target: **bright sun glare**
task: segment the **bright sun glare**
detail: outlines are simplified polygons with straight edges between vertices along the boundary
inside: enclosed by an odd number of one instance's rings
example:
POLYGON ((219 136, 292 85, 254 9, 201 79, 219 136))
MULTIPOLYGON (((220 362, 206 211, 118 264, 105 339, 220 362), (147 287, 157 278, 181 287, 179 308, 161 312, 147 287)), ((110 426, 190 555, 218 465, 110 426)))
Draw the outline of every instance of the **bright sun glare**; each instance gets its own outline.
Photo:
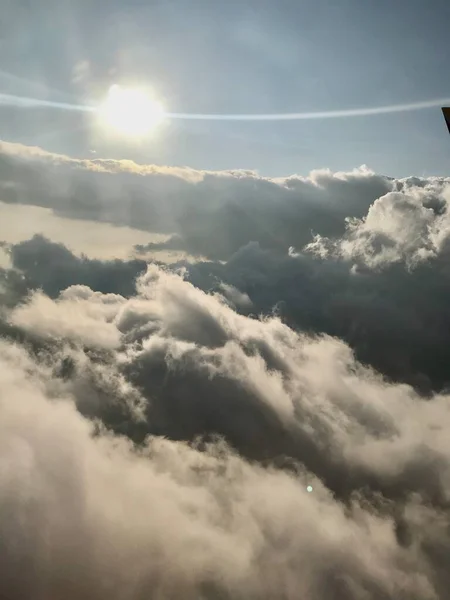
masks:
POLYGON ((109 90, 106 100, 100 108, 100 114, 102 119, 107 126, 125 135, 136 137, 142 137, 150 133, 164 118, 164 111, 162 105, 158 102, 153 100, 144 90, 123 88, 118 85, 113 85, 109 90))

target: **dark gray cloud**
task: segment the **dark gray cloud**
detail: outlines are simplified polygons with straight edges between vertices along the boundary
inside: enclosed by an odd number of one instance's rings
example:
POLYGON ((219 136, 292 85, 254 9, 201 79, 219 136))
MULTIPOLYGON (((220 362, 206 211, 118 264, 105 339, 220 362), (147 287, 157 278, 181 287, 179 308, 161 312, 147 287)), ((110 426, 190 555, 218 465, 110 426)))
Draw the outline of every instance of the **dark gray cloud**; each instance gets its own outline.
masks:
POLYGON ((40 235, 36 235, 31 239, 8 247, 9 254, 14 267, 26 275, 28 285, 30 289, 41 288, 49 297, 54 297, 71 285, 85 285, 97 291, 128 296, 135 294, 134 279, 146 270, 146 262, 139 260, 122 261, 116 260, 105 261, 89 259, 83 256, 78 258, 63 245, 52 242, 40 235))
POLYGON ((424 392, 448 386, 450 380, 448 342, 449 315, 446 302, 450 287, 447 255, 424 262, 409 271, 403 264, 393 263, 381 270, 361 269, 355 271, 353 263, 334 257, 325 260, 305 252, 295 256, 277 255, 262 249, 256 244, 251 244, 237 252, 227 263, 202 263, 188 266, 188 278, 196 285, 204 289, 218 289, 218 281, 226 282, 248 295, 252 303, 251 307, 238 307, 244 313, 270 313, 274 310, 288 323, 297 329, 313 333, 326 333, 344 339, 355 351, 359 359, 373 366, 394 380, 408 382, 424 392))
POLYGON ((291 246, 302 246, 311 241, 312 232, 327 236, 343 235, 347 215, 362 217, 376 199, 392 189, 392 180, 362 168, 349 173, 335 173, 325 170, 314 171, 308 178, 297 176, 280 179, 267 179, 248 171, 206 172, 189 169, 138 165, 130 161, 94 160, 76 160, 17 145, 1 143, 0 178, 3 182, 0 196, 4 202, 31 204, 50 208, 60 215, 73 218, 94 220, 129 226, 151 232, 173 234, 173 240, 160 244, 152 243, 146 250, 184 250, 191 254, 218 259, 226 259, 249 241, 257 241, 264 247, 286 251, 291 246))

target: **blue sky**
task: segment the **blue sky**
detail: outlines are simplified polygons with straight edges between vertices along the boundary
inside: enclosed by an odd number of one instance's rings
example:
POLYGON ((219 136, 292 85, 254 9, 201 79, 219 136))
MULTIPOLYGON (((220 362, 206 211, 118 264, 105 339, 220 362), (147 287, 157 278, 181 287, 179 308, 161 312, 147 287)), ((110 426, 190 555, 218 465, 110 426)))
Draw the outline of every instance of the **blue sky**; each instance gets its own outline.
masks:
MULTIPOLYGON (((450 4, 443 0, 380 0, 376 2, 316 0, 265 0, 216 2, 204 0, 131 1, 43 0, 39 2, 2 0, 4 20, 0 33, 0 92, 80 103, 98 101, 113 82, 151 85, 170 111, 221 113, 272 113, 343 109, 412 102, 450 96, 450 80, 448 76, 450 4), (89 65, 82 79, 74 77, 76 65, 89 65)), ((378 171, 392 176, 449 174, 450 140, 439 108, 411 112, 333 120, 274 122, 172 122, 155 138, 138 145, 124 139, 114 141, 97 138, 91 116, 48 110, 0 108, 0 129, 4 140, 40 145, 53 151, 84 157, 93 146, 100 156, 208 169, 253 168, 266 175, 303 174, 321 166, 343 171, 364 163, 378 171)))

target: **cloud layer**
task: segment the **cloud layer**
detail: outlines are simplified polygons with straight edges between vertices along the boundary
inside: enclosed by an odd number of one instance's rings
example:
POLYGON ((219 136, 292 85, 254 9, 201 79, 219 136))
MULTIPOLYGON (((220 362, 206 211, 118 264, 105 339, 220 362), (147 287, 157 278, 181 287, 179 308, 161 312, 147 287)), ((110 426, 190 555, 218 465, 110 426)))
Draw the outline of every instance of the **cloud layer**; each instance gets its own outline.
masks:
POLYGON ((322 235, 337 235, 345 231, 345 219, 349 214, 362 217, 375 199, 392 189, 392 181, 363 168, 347 173, 332 173, 326 170, 315 171, 307 178, 296 176, 280 179, 267 179, 249 171, 208 172, 189 169, 138 165, 130 161, 94 160, 78 160, 48 153, 38 148, 30 148, 2 142, 0 146, 0 177, 3 181, 0 196, 4 202, 21 203, 46 207, 65 217, 93 220, 129 226, 151 232, 174 235, 171 241, 150 244, 149 250, 184 250, 191 254, 224 260, 249 241, 257 241, 265 247, 286 250, 291 246, 302 246, 311 240, 311 230, 322 235))
POLYGON ((450 450, 446 433, 450 418, 449 397, 437 396, 425 402, 408 387, 390 384, 356 362, 347 345, 330 337, 311 338, 295 332, 275 318, 256 320, 236 313, 219 295, 205 294, 177 275, 153 266, 138 281, 138 293, 130 298, 92 291, 84 286, 71 286, 53 300, 39 291, 8 313, 8 323, 41 344, 38 350, 3 339, 0 347, 2 468, 1 472, 2 594, 8 597, 97 597, 288 598, 426 598, 441 597, 449 583, 444 558, 449 545, 447 508, 450 497, 450 450), (124 439, 106 432, 124 433, 139 444, 135 449, 124 439), (239 455, 215 438, 219 434, 239 455), (84 420, 74 406, 94 422, 84 420))
POLYGON ((209 173, 100 161, 78 161, 27 148, 2 145, 2 200, 48 207, 62 215, 134 226, 173 236, 169 241, 136 248, 129 260, 94 260, 73 255, 67 248, 40 235, 16 244, 2 244, 9 261, 0 271, 0 596, 7 598, 128 599, 151 598, 359 600, 445 599, 449 590, 450 516, 450 401, 448 386, 448 221, 449 181, 442 179, 389 180, 364 168, 348 173, 315 172, 309 176, 268 180, 247 172, 209 173), (162 246, 205 256, 207 260, 163 266, 150 257, 162 246))

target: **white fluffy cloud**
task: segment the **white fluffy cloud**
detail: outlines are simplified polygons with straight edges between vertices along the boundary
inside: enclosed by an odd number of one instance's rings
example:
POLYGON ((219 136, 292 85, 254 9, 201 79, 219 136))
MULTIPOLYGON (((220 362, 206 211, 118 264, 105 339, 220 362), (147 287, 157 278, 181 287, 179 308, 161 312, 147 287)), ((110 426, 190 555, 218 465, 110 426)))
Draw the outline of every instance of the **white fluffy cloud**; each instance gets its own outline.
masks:
POLYGON ((349 219, 346 234, 340 239, 332 240, 319 236, 306 248, 322 257, 328 257, 332 252, 347 260, 357 260, 372 268, 382 268, 394 262, 402 262, 413 268, 418 263, 435 257, 446 248, 450 234, 449 204, 450 200, 450 179, 432 179, 427 181, 411 182, 407 180, 397 182, 400 191, 392 191, 377 199, 370 207, 365 217, 361 219, 349 219))
POLYGON ((29 303, 21 306, 15 311, 11 318, 12 323, 26 330, 30 330, 43 337, 69 339, 73 339, 91 346, 108 349, 117 348, 120 342, 119 333, 111 321, 117 311, 117 306, 124 302, 123 298, 114 294, 104 295, 93 292, 88 287, 74 286, 61 293, 61 298, 55 301, 51 300, 41 292, 34 293, 29 303))
MULTIPOLYGON (((59 335, 60 344, 45 360, 8 341, 0 343, 0 540, 1 592, 5 597, 126 598, 299 598, 321 599, 348 598, 443 598, 449 582, 442 558, 449 547, 447 506, 450 499, 450 448, 446 432, 450 423, 450 400, 443 394, 424 402, 409 386, 388 384, 378 375, 357 363, 346 344, 329 337, 310 338, 295 332, 275 318, 256 320, 235 313, 220 296, 204 293, 177 275, 152 266, 138 282, 138 294, 130 299, 96 293, 79 286, 66 289, 54 302, 39 292, 10 313, 10 321, 34 336, 59 335), (157 424, 161 432, 179 442, 153 437, 138 449, 112 433, 107 410, 102 417, 106 430, 97 430, 75 410, 80 395, 80 365, 93 360, 90 353, 103 344, 105 336, 121 343, 106 345, 111 353, 95 364, 117 382, 115 393, 122 402, 133 387, 143 395, 148 433, 157 424), (183 441, 207 434, 221 434, 239 450, 241 457, 221 442, 191 447, 183 441), (61 379, 54 368, 62 356, 73 356, 78 374, 61 379), (295 470, 275 466, 281 455, 299 462, 295 470)), ((90 401, 91 387, 84 385, 85 403, 90 401)))
POLYGON ((75 412, 67 401, 49 401, 33 380, 24 379, 22 369, 8 361, 8 348, 1 348, 0 378, 4 392, 0 405, 2 461, 0 502, 2 507, 0 525, 2 544, 2 594, 9 598, 36 597, 135 598, 144 596, 158 598, 270 597, 297 598, 299 593, 310 598, 334 598, 337 590, 344 597, 358 597, 366 592, 372 597, 432 598, 432 584, 418 558, 397 545, 391 522, 354 506, 347 514, 318 483, 313 495, 306 492, 304 479, 250 465, 225 450, 200 453, 179 443, 155 441, 137 456, 124 441, 91 437, 91 427, 75 412))

